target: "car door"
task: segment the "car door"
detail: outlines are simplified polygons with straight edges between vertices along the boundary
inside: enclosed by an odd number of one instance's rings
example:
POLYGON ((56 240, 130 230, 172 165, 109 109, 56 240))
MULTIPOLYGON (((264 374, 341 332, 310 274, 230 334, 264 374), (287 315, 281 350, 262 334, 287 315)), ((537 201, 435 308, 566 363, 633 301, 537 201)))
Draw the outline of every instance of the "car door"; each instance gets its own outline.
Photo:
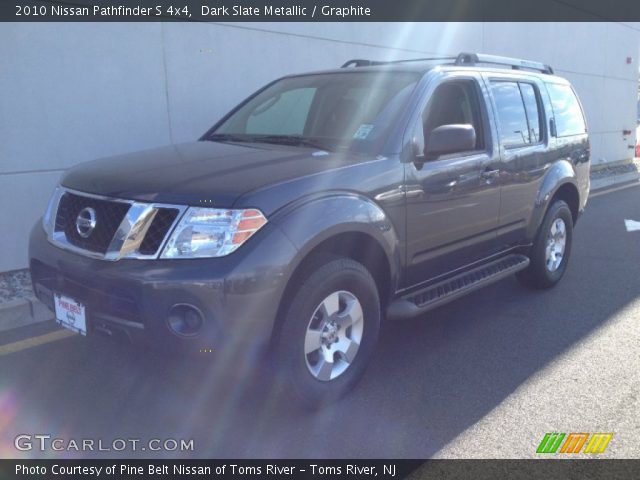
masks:
POLYGON ((495 145, 493 122, 487 107, 488 93, 479 73, 442 73, 430 84, 422 101, 425 105, 418 110, 411 132, 412 158, 406 163, 407 227, 407 286, 414 285, 470 264, 493 253, 496 248, 496 233, 500 203, 499 166, 499 153, 495 145), (476 132, 476 145, 470 150, 452 152, 432 159, 423 154, 429 150, 429 135, 435 128, 449 124, 471 124, 476 132))
POLYGON ((503 249, 523 242, 532 212, 535 206, 535 201, 540 184, 548 166, 549 154, 545 107, 541 95, 544 90, 535 77, 501 75, 485 75, 485 81, 490 93, 498 130, 501 161, 501 195, 502 199, 499 220, 498 241, 503 249))

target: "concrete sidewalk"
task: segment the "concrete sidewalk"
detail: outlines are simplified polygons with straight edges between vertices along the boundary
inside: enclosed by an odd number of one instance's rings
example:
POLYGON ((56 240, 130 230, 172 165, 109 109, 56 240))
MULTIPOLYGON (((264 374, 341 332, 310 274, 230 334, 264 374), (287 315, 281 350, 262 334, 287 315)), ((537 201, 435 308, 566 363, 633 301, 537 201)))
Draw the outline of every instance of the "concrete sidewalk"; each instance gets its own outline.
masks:
MULTIPOLYGON (((0 332, 22 326, 54 319, 53 313, 38 300, 34 297, 31 287, 27 269, 13 272, 0 273, 0 332)), ((627 162, 594 169, 591 174, 591 193, 597 193, 620 186, 640 182, 640 159, 635 158, 632 162, 627 162)))
POLYGON ((623 185, 629 183, 638 182, 640 179, 640 158, 635 158, 631 161, 617 162, 600 167, 598 166, 592 167, 591 178, 591 193, 596 193, 606 189, 623 185))
POLYGON ((630 172, 622 174, 616 175, 594 180, 591 181, 591 188, 590 193, 597 193, 601 191, 627 184, 638 183, 640 180, 640 172, 630 172))
POLYGON ((54 316, 52 312, 42 303, 34 297, 14 299, 0 304, 0 331, 3 331, 36 323, 49 320, 53 320, 54 316))

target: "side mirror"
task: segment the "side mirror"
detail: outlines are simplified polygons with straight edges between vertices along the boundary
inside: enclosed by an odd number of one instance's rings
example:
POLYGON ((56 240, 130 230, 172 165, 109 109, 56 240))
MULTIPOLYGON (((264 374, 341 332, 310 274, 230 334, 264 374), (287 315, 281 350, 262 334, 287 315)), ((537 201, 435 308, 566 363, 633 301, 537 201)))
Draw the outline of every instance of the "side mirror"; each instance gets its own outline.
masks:
POLYGON ((440 126, 431 131, 428 137, 425 153, 428 158, 433 158, 445 154, 473 150, 475 149, 476 141, 476 133, 474 127, 469 124, 450 124, 440 126))

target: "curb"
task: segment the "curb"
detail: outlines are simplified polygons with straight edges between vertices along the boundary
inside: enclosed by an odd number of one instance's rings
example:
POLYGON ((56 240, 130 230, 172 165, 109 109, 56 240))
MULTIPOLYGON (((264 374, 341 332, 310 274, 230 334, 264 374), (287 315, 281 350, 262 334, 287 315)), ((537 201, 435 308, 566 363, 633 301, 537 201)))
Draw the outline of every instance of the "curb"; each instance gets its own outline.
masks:
POLYGON ((640 172, 628 172, 628 173, 616 175, 613 175, 591 181, 590 193, 595 193, 623 184, 636 182, 640 180, 640 172))
POLYGON ((34 297, 20 298, 4 303, 0 304, 0 332, 3 331, 53 319, 53 313, 42 303, 34 297))

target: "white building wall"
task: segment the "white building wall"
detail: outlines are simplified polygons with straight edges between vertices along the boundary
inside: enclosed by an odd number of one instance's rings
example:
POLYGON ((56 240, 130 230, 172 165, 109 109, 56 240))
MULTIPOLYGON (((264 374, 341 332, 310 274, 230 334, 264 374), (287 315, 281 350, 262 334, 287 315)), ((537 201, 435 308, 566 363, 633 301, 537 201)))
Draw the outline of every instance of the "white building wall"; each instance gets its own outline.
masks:
POLYGON ((474 51, 532 59, 548 63, 574 83, 586 110, 591 136, 594 163, 617 161, 632 157, 635 137, 638 61, 638 28, 636 24, 590 23, 491 24, 487 23, 412 24, 408 23, 247 23, 220 24, 206 23, 80 23, 30 24, 3 24, 0 32, 0 271, 27 267, 26 245, 29 231, 44 209, 49 195, 65 168, 90 159, 196 138, 236 103, 265 83, 284 74, 336 67, 349 58, 389 59, 474 51), (632 136, 623 138, 622 130, 632 130, 632 136))

